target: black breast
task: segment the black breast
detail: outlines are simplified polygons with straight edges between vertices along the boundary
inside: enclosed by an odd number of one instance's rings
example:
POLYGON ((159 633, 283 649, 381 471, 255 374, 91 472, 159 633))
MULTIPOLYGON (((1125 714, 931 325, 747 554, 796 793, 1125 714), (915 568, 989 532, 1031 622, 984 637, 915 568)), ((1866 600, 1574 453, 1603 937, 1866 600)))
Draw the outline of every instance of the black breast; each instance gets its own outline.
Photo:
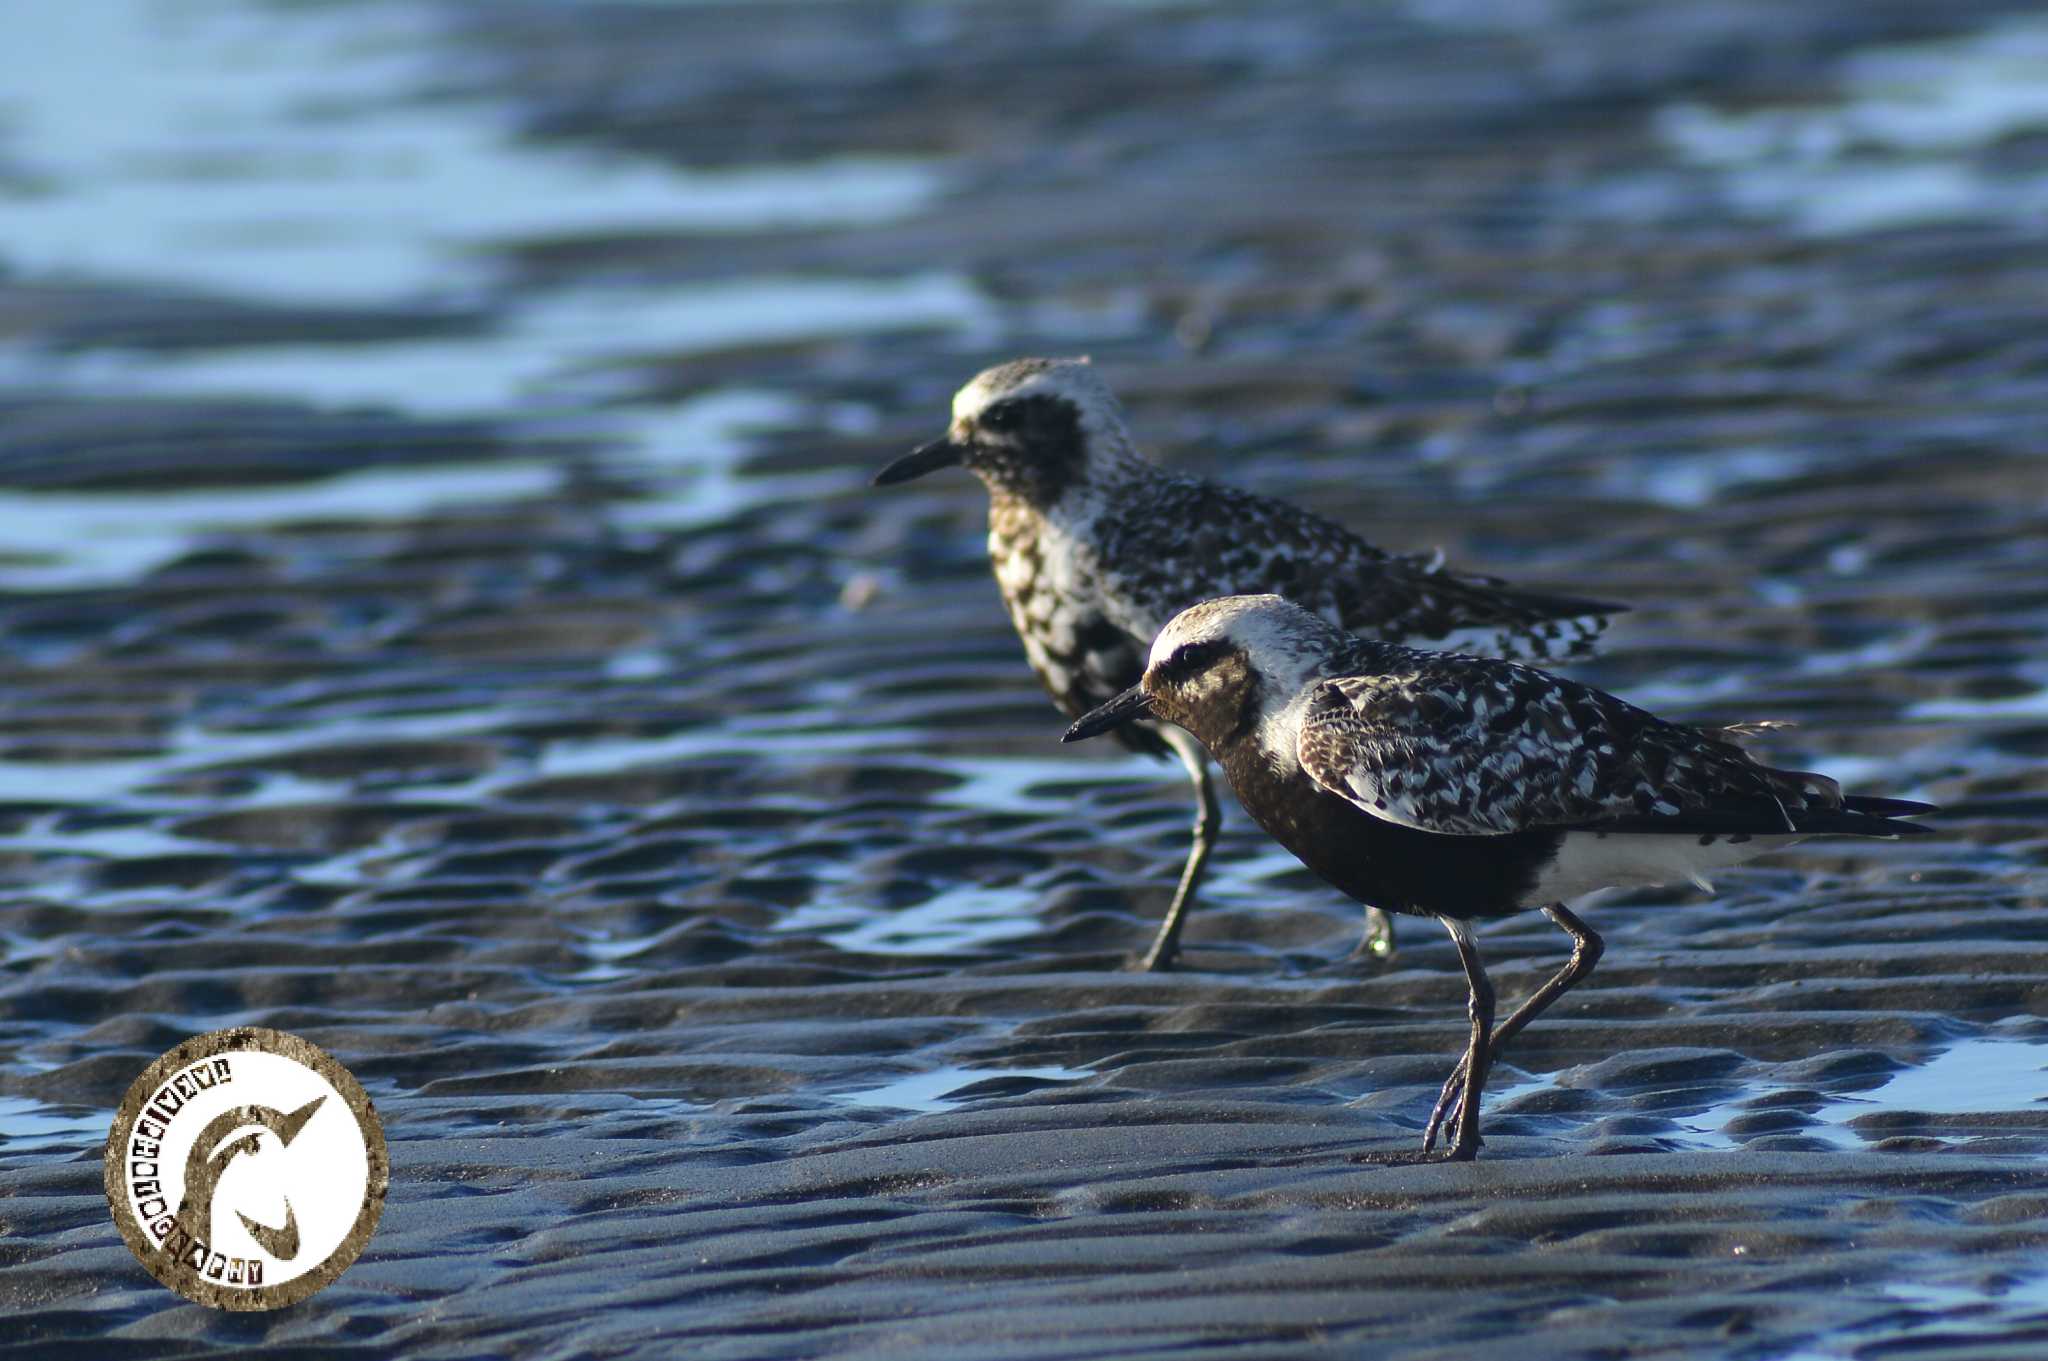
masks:
POLYGON ((1277 775, 1249 733, 1211 752, 1223 766, 1239 801, 1254 820, 1313 871, 1353 899, 1388 911, 1467 918, 1503 917, 1518 910, 1541 868, 1554 858, 1563 836, 1559 831, 1535 830, 1500 836, 1451 836, 1422 832, 1374 818, 1340 797, 1318 787, 1300 769, 1277 775))

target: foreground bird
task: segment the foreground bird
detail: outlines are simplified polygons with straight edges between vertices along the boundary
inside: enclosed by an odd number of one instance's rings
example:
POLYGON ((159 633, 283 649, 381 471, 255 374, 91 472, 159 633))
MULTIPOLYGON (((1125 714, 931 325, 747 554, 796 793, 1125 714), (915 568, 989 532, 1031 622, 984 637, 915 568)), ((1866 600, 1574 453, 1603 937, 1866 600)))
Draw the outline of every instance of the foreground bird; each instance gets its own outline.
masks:
MULTIPOLYGON (((1085 359, 1021 359, 983 371, 956 393, 949 432, 883 468, 873 479, 878 486, 902 482, 945 467, 962 466, 982 479, 990 495, 989 551, 1002 595, 1034 671, 1061 710, 1072 719, 1138 682, 1150 641, 1174 614, 1197 601, 1230 594, 1280 591, 1347 629, 1387 640, 1461 646, 1498 655, 1555 659, 1584 653, 1621 605, 1515 589, 1491 578, 1446 572, 1435 559, 1389 555, 1335 524, 1274 499, 1164 471, 1136 453, 1115 400, 1085 359)), ((1118 734, 1131 749, 1182 760, 1199 798, 1192 843, 1175 895, 1142 967, 1167 969, 1220 826, 1215 794, 1199 747, 1178 729, 1146 723, 1118 734)), ((1370 904, 1363 952, 1391 950, 1391 924, 1370 904)))
POLYGON ((1277 595, 1215 599, 1179 613, 1155 640, 1141 682, 1075 722, 1062 740, 1078 740, 1147 718, 1163 719, 1189 730, 1222 766, 1239 800, 1256 821, 1317 874, 1359 901, 1443 921, 1457 949, 1469 984, 1470 1041, 1433 1109, 1422 1144, 1426 1158, 1448 1119, 1447 1160, 1470 1160, 1479 1146, 1479 1098, 1489 1068, 1510 1039, 1593 968, 1603 941, 1562 904, 1596 888, 1690 880, 1706 888, 1708 872, 1821 833, 1890 837, 1927 830, 1895 819, 1935 810, 1918 802, 1845 795, 1825 776, 1766 767, 1730 741, 1741 729, 1708 730, 1669 723, 1606 693, 1516 663, 1406 648, 1353 637, 1277 595), (1474 945, 1471 922, 1538 906, 1574 939, 1567 965, 1494 1029, 1494 993, 1474 945))

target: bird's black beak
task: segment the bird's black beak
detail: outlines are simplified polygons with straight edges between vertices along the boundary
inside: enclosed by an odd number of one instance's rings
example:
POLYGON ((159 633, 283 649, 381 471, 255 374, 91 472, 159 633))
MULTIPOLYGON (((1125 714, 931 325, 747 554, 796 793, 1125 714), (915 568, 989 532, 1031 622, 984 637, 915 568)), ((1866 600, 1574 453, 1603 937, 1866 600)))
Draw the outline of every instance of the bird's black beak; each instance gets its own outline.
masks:
POLYGON ((1073 723, 1061 738, 1061 742, 1072 742, 1092 737, 1134 721, 1152 716, 1151 701, 1141 686, 1133 686, 1106 703, 1089 712, 1073 723))
POLYGON ((946 435, 918 447, 884 467, 873 476, 872 485, 881 486, 907 481, 944 467, 960 466, 967 450, 946 435))

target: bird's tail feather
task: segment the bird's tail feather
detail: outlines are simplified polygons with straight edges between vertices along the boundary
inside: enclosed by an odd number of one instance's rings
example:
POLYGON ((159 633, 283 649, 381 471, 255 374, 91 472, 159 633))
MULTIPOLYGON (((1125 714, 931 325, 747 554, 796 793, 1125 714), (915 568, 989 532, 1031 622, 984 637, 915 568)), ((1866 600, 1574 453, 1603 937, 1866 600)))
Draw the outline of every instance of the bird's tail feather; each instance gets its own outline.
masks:
POLYGON ((1917 816, 1940 811, 1938 806, 1923 802, 1873 796, 1852 795, 1844 798, 1842 806, 1847 811, 1888 819, 1917 816))
POLYGON ((1837 808, 1810 808, 1794 815, 1800 832, 1810 834, 1835 833, 1882 837, 1927 834, 1934 830, 1905 818, 1938 811, 1937 806, 1915 801, 1868 796, 1846 796, 1837 808))

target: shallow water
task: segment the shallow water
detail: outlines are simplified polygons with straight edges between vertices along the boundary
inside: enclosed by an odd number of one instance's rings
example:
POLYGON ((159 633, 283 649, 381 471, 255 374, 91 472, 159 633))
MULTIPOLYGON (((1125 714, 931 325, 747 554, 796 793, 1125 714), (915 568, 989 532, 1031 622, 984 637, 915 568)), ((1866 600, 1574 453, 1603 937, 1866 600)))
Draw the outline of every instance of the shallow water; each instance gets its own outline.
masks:
POLYGON ((1001 1090, 1006 1094, 1025 1088, 1077 1081, 1091 1076, 1087 1072, 1055 1067, 1012 1069, 976 1069, 950 1067, 912 1074, 880 1086, 839 1095, 836 1099, 849 1105, 928 1112, 943 1111, 1001 1090))
POLYGON ((2048 216, 2048 173, 1982 165, 1982 152, 2048 127, 2048 95, 2037 75, 2048 54, 2048 24, 2036 15, 1996 21, 1965 37, 1857 50, 1841 64, 1839 96, 1816 105, 1788 104, 1728 112, 1688 102, 1660 110, 1655 125, 1685 159, 1724 173, 1723 192, 1739 211, 1787 221, 1802 230, 1824 236, 1948 222, 1975 222, 1993 214, 2036 226, 2048 216))
MULTIPOLYGON (((2032 1356, 2044 1340, 2048 1028, 2043 408, 2040 22, 2022 8, 1700 3, 1577 11, 1484 0, 1391 7, 1025 4, 719 6, 129 0, 25 10, 0 61, 0 944, 0 1297, 51 1346, 114 1336, 201 1353, 349 1339, 410 1354, 1441 1355, 2032 1356), (1165 907, 1193 811, 1178 770, 1112 751, 1072 750, 1019 660, 981 557, 981 494, 961 475, 876 491, 867 475, 942 426, 953 386, 998 357, 1092 351, 1161 458, 1312 503, 1389 545, 1637 605, 1583 674, 1679 717, 1794 719, 1770 752, 1861 789, 1942 802, 1941 836, 1892 845, 1811 843, 1692 889, 1606 896, 1583 909, 1610 946, 1597 974, 1515 1042, 1487 1097, 1487 1156, 1473 1168, 1373 1166, 1350 1155, 1411 1146, 1459 1041, 1462 987, 1441 930, 1408 921, 1391 964, 1346 962, 1360 919, 1231 810, 1181 974, 1123 973, 1165 907), (372 1091, 394 1142, 391 1208, 363 1261, 312 1304, 248 1326, 177 1303, 135 1268, 105 1215, 96 1145, 125 1083, 179 1038, 243 1022, 293 1029, 334 1050, 372 1091)), ((1535 915, 1481 932, 1505 999, 1562 962, 1562 936, 1535 915)))
MULTIPOLYGON (((233 0, 101 0, 91 8, 30 7, 13 19, 11 154, 37 189, 9 206, 9 260, 25 273, 158 283, 261 299, 365 305, 475 296, 493 291, 492 244, 607 232, 710 232, 865 224, 901 219, 930 204, 944 181, 934 162, 858 154, 826 162, 697 172, 647 156, 612 156, 518 141, 519 108, 501 92, 450 97, 463 63, 445 11, 391 0, 288 6, 233 0)), ((330 353, 325 368, 308 364, 299 377, 316 382, 346 365, 330 353)), ((636 310, 613 306, 606 318, 631 324, 636 310)))
MULTIPOLYGON (((1897 1135, 1916 1120, 1942 1129, 1945 1135, 1966 1142, 1970 1133, 1998 1134, 1996 1127, 1972 1131, 1969 1121, 1928 1120, 1924 1117, 2033 1112, 2037 1124, 2048 1120, 2048 1045, 2041 1041, 1989 1035, 1969 1037, 1889 1074, 1859 1074, 1851 1084, 1819 1095, 1805 1085, 1772 1087, 1740 1078, 1665 1086, 1659 1082, 1629 1094, 1631 1104, 1669 1114, 1671 1148, 1737 1150, 1751 1139, 1796 1135, 1835 1149, 1855 1150, 1897 1135)), ((1520 1082, 1498 1084, 1492 1097, 1494 1109, 1511 1111, 1557 1104, 1560 1088, 1569 1091, 1576 1073, 1565 1070, 1520 1082)))

